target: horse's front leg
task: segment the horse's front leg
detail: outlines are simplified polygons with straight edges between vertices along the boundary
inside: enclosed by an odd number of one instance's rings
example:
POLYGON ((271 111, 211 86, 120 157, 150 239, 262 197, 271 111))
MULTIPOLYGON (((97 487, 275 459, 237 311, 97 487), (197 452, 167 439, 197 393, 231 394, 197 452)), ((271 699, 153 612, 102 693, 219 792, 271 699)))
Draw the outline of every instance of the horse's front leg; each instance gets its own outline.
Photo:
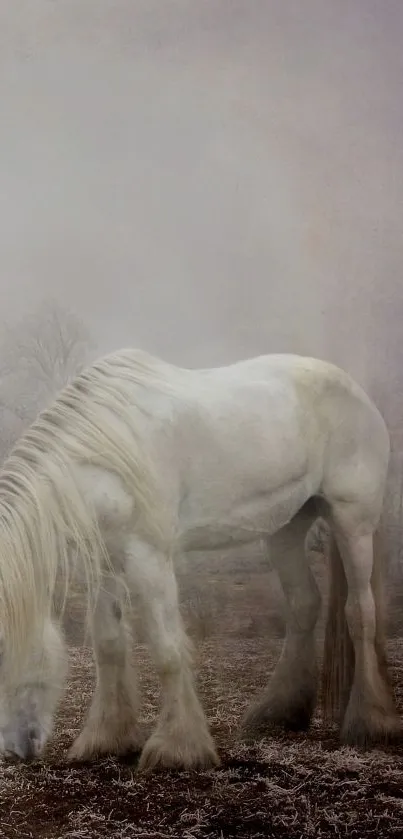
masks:
POLYGON ((92 631, 96 670, 96 687, 85 724, 70 750, 69 760, 89 760, 103 754, 122 754, 140 750, 144 742, 137 724, 138 697, 136 676, 131 659, 132 650, 129 641, 129 634, 123 620, 119 596, 119 582, 115 577, 106 579, 99 594, 92 622, 92 631))
POLYGON ((190 643, 183 626, 179 608, 177 586, 172 563, 167 557, 134 538, 126 548, 126 574, 132 588, 140 595, 141 610, 145 632, 151 654, 156 665, 162 688, 162 707, 156 728, 146 743, 140 758, 139 769, 149 770, 158 767, 194 768, 211 766, 219 763, 206 719, 196 694, 191 664, 190 643))
POLYGON ((254 704, 249 708, 242 723, 241 734, 244 739, 248 740, 263 736, 266 731, 279 726, 293 730, 306 730, 309 726, 316 702, 318 678, 314 632, 320 609, 320 595, 305 554, 305 538, 310 522, 303 514, 296 516, 290 523, 270 539, 269 547, 271 561, 278 573, 285 596, 286 616, 286 635, 281 655, 267 688, 254 704))

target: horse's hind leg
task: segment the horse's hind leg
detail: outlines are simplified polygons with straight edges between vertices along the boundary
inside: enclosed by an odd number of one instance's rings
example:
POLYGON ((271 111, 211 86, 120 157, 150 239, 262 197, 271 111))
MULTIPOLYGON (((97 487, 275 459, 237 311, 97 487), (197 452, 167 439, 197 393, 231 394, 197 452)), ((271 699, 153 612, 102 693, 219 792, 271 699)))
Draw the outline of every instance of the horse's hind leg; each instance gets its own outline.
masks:
MULTIPOLYGON (((397 714, 391 689, 387 680, 386 663, 382 634, 380 630, 381 613, 380 594, 373 579, 374 551, 374 538, 371 517, 365 515, 359 504, 332 504, 332 520, 336 541, 333 574, 344 573, 347 583, 347 599, 343 614, 354 649, 352 677, 352 684, 347 685, 347 705, 342 723, 342 739, 351 744, 364 745, 373 742, 384 742, 401 734, 401 724, 397 714)), ((339 697, 339 706, 343 712, 345 706, 344 696, 339 697)), ((335 668, 342 672, 343 662, 339 660, 335 668)), ((335 664, 325 660, 325 670, 335 664)), ((343 609, 345 603, 340 603, 338 608, 343 609)))
POLYGON ((286 610, 286 635, 281 655, 267 688, 247 712, 242 724, 242 737, 247 740, 262 736, 270 728, 279 726, 293 730, 306 730, 309 726, 316 702, 318 678, 314 632, 320 609, 320 595, 305 554, 305 538, 312 520, 301 512, 285 527, 270 539, 269 546, 271 561, 279 576, 285 596, 286 610))
POLYGON ((75 741, 69 752, 69 760, 89 760, 101 754, 122 754, 134 751, 139 751, 142 745, 142 738, 137 725, 137 683, 131 659, 131 648, 128 630, 123 621, 119 592, 120 582, 115 578, 111 577, 106 579, 99 594, 92 621, 92 630, 96 669, 96 687, 88 715, 83 729, 75 741))
POLYGON ((140 597, 141 611, 149 647, 157 668, 162 688, 162 707, 156 729, 145 744, 138 768, 148 770, 157 767, 179 767, 188 768, 212 766, 218 762, 214 744, 208 728, 207 722, 195 691, 190 654, 190 643, 182 624, 178 601, 177 585, 172 563, 167 557, 137 539, 133 539, 126 549, 126 574, 130 585, 140 597))

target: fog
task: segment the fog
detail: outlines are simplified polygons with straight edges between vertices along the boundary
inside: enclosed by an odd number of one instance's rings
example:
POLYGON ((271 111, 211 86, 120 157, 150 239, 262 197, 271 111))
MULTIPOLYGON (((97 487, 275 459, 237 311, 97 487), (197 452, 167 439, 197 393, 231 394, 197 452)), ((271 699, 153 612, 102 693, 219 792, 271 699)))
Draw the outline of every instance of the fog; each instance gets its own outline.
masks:
POLYGON ((394 400, 401 371, 400 315, 403 304, 401 219, 403 186, 403 7, 399 0, 276 0, 269 2, 226 0, 85 0, 14 0, 0 5, 0 191, 1 315, 8 325, 49 297, 81 314, 102 351, 125 345, 140 346, 181 364, 212 365, 263 352, 294 351, 328 357, 346 367, 365 384, 377 376, 394 400))
MULTIPOLYGON (((108 0, 0 0, 0 256, 1 274, 0 349, 0 459, 54 391, 91 355, 127 345, 144 348, 176 363, 192 366, 218 365, 258 353, 291 351, 325 357, 348 369, 378 401, 388 423, 394 448, 386 504, 391 563, 402 583, 403 417, 403 236, 403 3, 397 0, 108 0)), ((200 632, 223 611, 219 586, 213 599, 210 579, 185 595, 200 632)), ((243 553, 234 571, 242 576, 241 602, 258 604, 265 569, 245 570, 243 553)), ((402 633, 402 585, 394 590, 392 618, 402 633)), ((227 597, 228 576, 220 582, 227 597)), ((278 611, 279 590, 272 595, 278 611)), ((271 628, 279 616, 273 611, 271 628)))

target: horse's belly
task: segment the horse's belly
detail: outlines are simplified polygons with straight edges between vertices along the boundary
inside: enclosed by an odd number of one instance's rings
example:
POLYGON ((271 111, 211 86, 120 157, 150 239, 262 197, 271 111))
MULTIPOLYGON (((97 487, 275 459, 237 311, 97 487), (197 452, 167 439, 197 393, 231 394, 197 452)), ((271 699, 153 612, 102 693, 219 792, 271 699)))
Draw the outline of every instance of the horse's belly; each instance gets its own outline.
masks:
POLYGON ((267 493, 261 493, 246 500, 234 501, 230 508, 219 503, 218 499, 214 502, 214 494, 210 499, 210 503, 197 511, 192 511, 191 502, 187 504, 187 509, 182 510, 181 523, 181 545, 184 551, 222 549, 233 545, 251 542, 271 535, 289 522, 312 494, 311 480, 306 476, 267 493))

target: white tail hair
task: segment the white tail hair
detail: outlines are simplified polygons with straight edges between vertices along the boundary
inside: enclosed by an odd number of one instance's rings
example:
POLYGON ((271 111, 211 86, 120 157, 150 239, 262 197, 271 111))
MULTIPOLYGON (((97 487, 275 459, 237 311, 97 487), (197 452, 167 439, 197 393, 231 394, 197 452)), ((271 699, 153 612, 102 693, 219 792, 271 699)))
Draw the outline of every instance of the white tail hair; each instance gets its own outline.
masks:
POLYGON ((172 537, 170 522, 158 493, 158 484, 152 460, 143 447, 144 440, 136 431, 136 411, 141 411, 129 398, 130 385, 143 384, 169 387, 163 374, 164 364, 136 351, 126 350, 107 356, 86 369, 63 390, 50 408, 42 412, 14 448, 0 471, 0 628, 7 652, 8 667, 17 670, 22 666, 31 642, 42 630, 44 622, 51 614, 56 581, 61 570, 64 576, 66 596, 72 573, 78 562, 86 580, 87 600, 91 608, 104 571, 110 568, 110 562, 94 511, 89 500, 83 498, 75 467, 78 463, 95 465, 117 474, 133 497, 139 522, 155 544, 169 548, 172 537))

